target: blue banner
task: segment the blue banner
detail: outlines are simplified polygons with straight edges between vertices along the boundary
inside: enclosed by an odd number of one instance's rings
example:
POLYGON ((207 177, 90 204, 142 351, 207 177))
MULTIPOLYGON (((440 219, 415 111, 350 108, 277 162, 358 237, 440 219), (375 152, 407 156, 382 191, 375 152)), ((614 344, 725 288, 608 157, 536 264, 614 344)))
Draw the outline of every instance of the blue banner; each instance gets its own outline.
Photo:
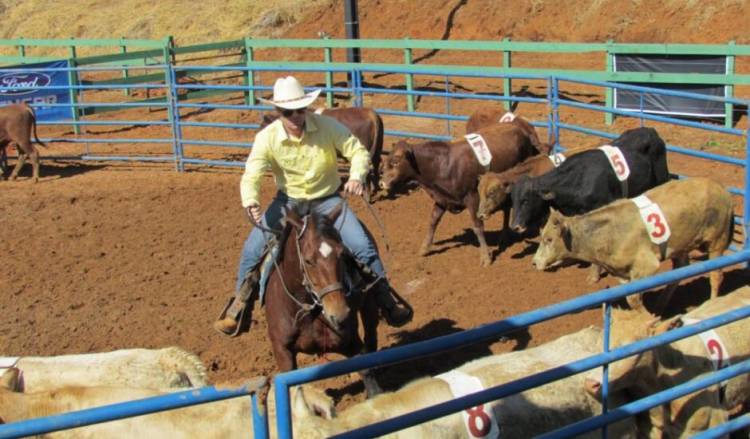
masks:
POLYGON ((50 106, 45 104, 70 104, 69 77, 69 72, 64 70, 56 71, 44 70, 52 68, 69 68, 69 60, 51 62, 14 66, 0 69, 0 105, 25 102, 33 106, 38 120, 45 121, 73 120, 73 108, 69 106, 50 106), (50 86, 66 88, 57 88, 49 89, 50 86))

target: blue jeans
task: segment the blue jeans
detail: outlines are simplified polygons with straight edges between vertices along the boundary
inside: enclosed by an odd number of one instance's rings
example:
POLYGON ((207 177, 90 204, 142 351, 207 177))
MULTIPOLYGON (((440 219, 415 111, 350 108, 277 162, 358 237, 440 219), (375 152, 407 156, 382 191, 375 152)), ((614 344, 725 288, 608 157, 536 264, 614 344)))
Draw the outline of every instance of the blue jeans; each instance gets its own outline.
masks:
MULTIPOLYGON (((359 262, 367 266, 380 277, 385 277, 385 271, 375 246, 362 225, 348 205, 338 194, 315 200, 301 200, 290 198, 286 193, 279 191, 263 215, 262 224, 267 229, 280 230, 280 221, 283 216, 283 206, 293 209, 301 215, 312 213, 319 215, 328 215, 339 203, 343 203, 343 209, 334 224, 340 235, 344 245, 359 262)), ((271 238, 270 234, 254 227, 249 234, 243 246, 239 264, 235 291, 239 291, 248 273, 262 261, 266 240, 271 238)))

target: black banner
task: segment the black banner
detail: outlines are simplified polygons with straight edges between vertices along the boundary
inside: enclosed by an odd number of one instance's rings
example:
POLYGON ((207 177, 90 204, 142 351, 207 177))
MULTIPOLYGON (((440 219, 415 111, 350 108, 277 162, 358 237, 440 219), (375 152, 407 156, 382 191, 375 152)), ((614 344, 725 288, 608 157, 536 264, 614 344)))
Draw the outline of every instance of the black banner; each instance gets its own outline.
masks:
MULTIPOLYGON (((726 74, 727 56, 694 55, 636 55, 614 54, 614 72, 682 73, 726 74)), ((626 90, 615 89, 614 98, 615 108, 626 110, 640 111, 642 106, 644 112, 702 117, 725 117, 724 102, 709 101, 651 93, 642 93, 626 90), (644 96, 641 104, 641 95, 644 96)), ((725 85, 629 83, 633 85, 721 97, 725 97, 725 85)))

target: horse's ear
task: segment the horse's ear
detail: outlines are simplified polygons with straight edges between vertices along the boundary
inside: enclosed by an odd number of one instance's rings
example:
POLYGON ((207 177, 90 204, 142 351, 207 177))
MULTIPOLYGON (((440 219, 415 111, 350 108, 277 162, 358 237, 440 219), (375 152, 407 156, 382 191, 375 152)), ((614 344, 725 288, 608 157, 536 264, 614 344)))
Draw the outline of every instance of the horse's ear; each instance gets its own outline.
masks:
POLYGON ((303 222, 299 215, 292 209, 290 209, 285 206, 284 209, 285 214, 282 220, 282 224, 286 226, 287 222, 296 228, 301 229, 303 226, 303 222))
POLYGON ((343 210, 343 205, 344 207, 343 201, 339 203, 334 207, 334 208, 326 217, 330 220, 331 224, 335 223, 335 222, 343 210))

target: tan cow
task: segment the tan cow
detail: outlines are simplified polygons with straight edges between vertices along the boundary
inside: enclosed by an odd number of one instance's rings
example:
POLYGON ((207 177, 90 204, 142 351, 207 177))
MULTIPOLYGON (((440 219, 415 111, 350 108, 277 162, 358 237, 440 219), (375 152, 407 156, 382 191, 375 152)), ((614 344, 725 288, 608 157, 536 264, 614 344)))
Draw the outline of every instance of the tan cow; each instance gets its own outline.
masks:
MULTIPOLYGON (((531 437, 600 413, 600 404, 578 386, 583 384, 586 374, 582 373, 489 404, 495 417, 500 437, 517 438, 531 437)), ((333 419, 327 420, 315 416, 306 409, 305 399, 294 395, 294 413, 299 418, 295 426, 295 437, 306 438, 320 438, 350 430, 453 399, 454 395, 446 381, 439 376, 419 379, 394 392, 385 393, 346 409, 333 419)), ((456 370, 477 378, 487 388, 508 382, 600 352, 597 348, 602 335, 601 329, 590 327, 534 348, 487 357, 467 363, 456 370)), ((399 438, 428 438, 433 439, 471 437, 463 413, 457 413, 392 434, 386 437, 399 438)), ((635 428, 632 420, 625 420, 609 428, 612 437, 634 437, 635 428)), ((486 418, 481 421, 475 420, 475 427, 487 427, 486 418)), ((474 408, 469 412, 480 416, 474 408)), ((597 432, 590 437, 599 437, 601 433, 597 432)))
MULTIPOLYGON (((239 397, 226 400, 98 424, 52 433, 44 437, 61 438, 117 438, 121 437, 162 438, 249 438, 254 430, 251 412, 251 401, 249 397, 239 397)), ((12 368, 0 377, 0 419, 7 423, 64 413, 162 395, 166 393, 151 389, 101 386, 91 387, 66 387, 55 390, 30 393, 19 393, 15 391, 18 385, 18 369, 12 368)), ((305 386, 304 398, 311 405, 305 409, 330 417, 333 404, 328 396, 313 387, 305 386)), ((268 404, 270 429, 274 426, 273 392, 270 392, 268 404)), ((254 388, 261 380, 255 380, 247 384, 254 388)))
MULTIPOLYGON (((622 360, 611 365, 609 371, 610 388, 616 391, 627 391, 635 400, 680 384, 721 367, 747 359, 750 355, 750 319, 744 319, 692 337, 686 338, 622 360)), ((750 375, 744 374, 729 380, 721 393, 716 385, 650 410, 648 426, 652 436, 659 436, 665 432, 671 437, 686 437, 726 421, 728 412, 733 412, 750 402, 750 375)), ((750 287, 744 286, 724 296, 707 301, 686 314, 662 322, 644 310, 613 310, 611 343, 613 348, 628 344, 685 324, 707 319, 737 308, 750 306, 750 287)), ((599 376, 586 379, 586 391, 598 397, 601 385, 599 376)))
POLYGON ((10 176, 9 180, 15 180, 27 157, 31 158, 31 162, 33 169, 33 179, 36 183, 39 179, 39 155, 38 151, 31 142, 31 134, 33 129, 34 138, 36 142, 43 146, 47 146, 39 140, 36 131, 36 118, 33 109, 25 103, 20 104, 13 104, 0 107, 0 149, 10 146, 14 146, 17 150, 18 154, 18 159, 14 169, 10 176))
POLYGON ((48 390, 69 386, 89 386, 93 385, 116 386, 124 386, 165 390, 188 387, 201 387, 207 385, 206 369, 198 357, 177 347, 170 347, 161 349, 126 349, 103 353, 82 354, 47 357, 0 357, 0 374, 3 367, 15 367, 21 370, 23 386, 22 390, 29 392, 48 390))
MULTIPOLYGON (((582 215, 567 217, 553 210, 542 232, 540 245, 533 259, 533 265, 539 270, 543 270, 565 259, 574 259, 594 263, 624 281, 643 278, 656 273, 662 261, 668 258, 672 260, 674 268, 688 265, 688 252, 698 249, 706 251, 711 258, 721 256, 730 244, 733 231, 733 210, 731 196, 721 185, 712 180, 704 178, 691 178, 686 180, 672 181, 645 192, 646 196, 660 208, 660 212, 653 211, 653 204, 648 208, 646 218, 651 228, 647 229, 634 199, 617 200, 603 207, 582 215), (667 238, 664 243, 655 244, 651 238, 667 238)), ((710 273, 711 297, 717 297, 723 274, 717 270, 710 273)), ((661 310, 666 306, 677 283, 669 286, 660 296, 656 309, 661 310)), ((643 307, 642 298, 638 294, 627 297, 630 308, 643 307)))

